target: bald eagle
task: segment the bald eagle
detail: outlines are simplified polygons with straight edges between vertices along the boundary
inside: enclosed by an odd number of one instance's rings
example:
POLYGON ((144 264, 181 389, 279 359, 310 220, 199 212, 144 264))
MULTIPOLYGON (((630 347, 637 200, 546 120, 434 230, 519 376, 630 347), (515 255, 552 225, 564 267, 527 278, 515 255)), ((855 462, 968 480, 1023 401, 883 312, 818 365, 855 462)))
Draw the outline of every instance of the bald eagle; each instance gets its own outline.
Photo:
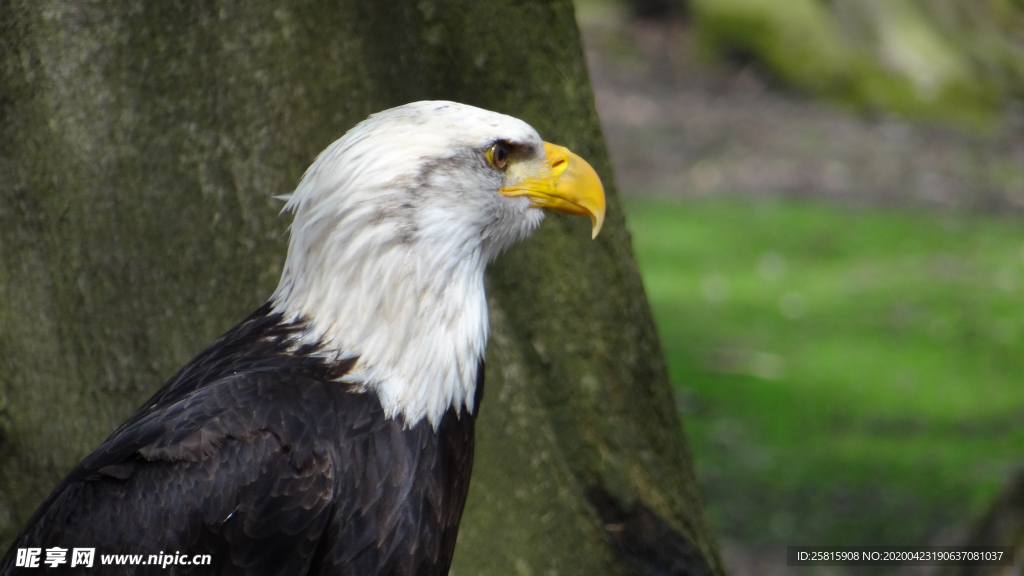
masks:
POLYGON ((374 114, 324 150, 306 172, 283 209, 293 214, 290 244, 280 283, 269 301, 186 364, 96 450, 75 467, 34 513, 0 564, 4 575, 47 558, 51 548, 68 551, 61 568, 68 569, 74 548, 96 549, 90 574, 167 574, 167 556, 175 572, 242 574, 438 575, 448 574, 473 462, 474 426, 482 394, 488 320, 483 277, 486 264, 541 223, 544 208, 591 217, 595 238, 604 218, 604 194, 595 170, 568 149, 543 142, 535 130, 519 119, 452 102, 418 102, 374 114), (130 561, 137 554, 140 565, 111 565, 106 561, 130 561))

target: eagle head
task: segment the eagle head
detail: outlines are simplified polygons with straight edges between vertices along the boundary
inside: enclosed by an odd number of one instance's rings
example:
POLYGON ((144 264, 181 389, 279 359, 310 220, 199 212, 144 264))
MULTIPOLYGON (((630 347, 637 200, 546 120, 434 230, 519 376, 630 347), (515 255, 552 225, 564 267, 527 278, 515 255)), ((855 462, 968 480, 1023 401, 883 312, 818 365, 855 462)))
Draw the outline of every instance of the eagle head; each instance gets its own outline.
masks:
POLYGON ((410 427, 425 417, 436 427, 448 408, 473 410, 478 365, 486 346, 488 326, 483 276, 487 264, 512 244, 528 235, 543 220, 543 208, 591 217, 595 238, 605 217, 604 191, 593 167, 567 149, 544 142, 533 128, 519 119, 461 104, 436 101, 413 103, 374 114, 325 149, 310 166, 283 209, 293 214, 289 250, 280 284, 272 297, 273 306, 289 322, 303 323, 302 344, 310 344, 334 359, 358 359, 345 380, 367 391, 376 391, 388 417, 402 417, 410 427))

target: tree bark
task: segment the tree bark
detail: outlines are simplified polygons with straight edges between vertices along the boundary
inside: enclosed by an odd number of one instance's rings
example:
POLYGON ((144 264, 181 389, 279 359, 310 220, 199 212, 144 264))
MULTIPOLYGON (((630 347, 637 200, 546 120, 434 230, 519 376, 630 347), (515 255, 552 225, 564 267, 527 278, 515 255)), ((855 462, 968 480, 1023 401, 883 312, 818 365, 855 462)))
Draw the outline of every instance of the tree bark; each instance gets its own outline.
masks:
POLYGON ((409 101, 446 98, 514 115, 532 124, 547 140, 564 144, 592 162, 608 187, 608 218, 597 242, 589 240, 589 221, 551 216, 534 237, 498 260, 488 277, 492 330, 474 476, 452 574, 722 574, 714 537, 707 526, 664 365, 617 198, 569 0, 490 3, 465 0, 341 0, 108 2, 96 0, 0 0, 0 419, 0 538, 7 544, 51 488, 183 363, 265 300, 276 285, 286 250, 287 222, 273 196, 289 192, 318 152, 370 113, 409 101))

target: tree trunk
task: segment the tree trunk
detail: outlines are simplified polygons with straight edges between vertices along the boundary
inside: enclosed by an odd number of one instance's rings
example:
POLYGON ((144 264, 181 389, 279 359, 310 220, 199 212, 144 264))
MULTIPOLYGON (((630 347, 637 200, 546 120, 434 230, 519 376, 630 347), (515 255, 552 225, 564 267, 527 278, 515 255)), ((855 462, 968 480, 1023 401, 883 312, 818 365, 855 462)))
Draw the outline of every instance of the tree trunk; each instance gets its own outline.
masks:
POLYGON ((626 3, 632 16, 635 18, 647 20, 686 20, 689 14, 689 4, 688 0, 627 0, 626 3))
POLYGON ((967 565, 945 567, 936 573, 940 576, 1002 576, 1021 573, 1020 569, 1024 565, 1021 556, 1024 551, 1024 471, 1017 470, 1008 484, 996 497, 981 516, 977 518, 964 538, 955 544, 966 546, 1005 546, 1014 548, 1014 567, 1001 566, 967 565))
POLYGON ((162 1, 0 0, 0 434, 0 537, 8 543, 50 489, 185 361, 267 299, 276 284, 285 255, 287 222, 273 196, 289 192, 318 152, 371 112, 418 99, 451 99, 510 114, 530 122, 547 140, 564 144, 592 162, 609 188, 608 219, 598 241, 589 240, 589 221, 551 216, 534 237, 497 261, 488 277, 492 330, 474 476, 452 574, 722 574, 714 538, 706 523, 655 332, 617 199, 569 0, 488 2, 462 0, 207 2, 162 1))

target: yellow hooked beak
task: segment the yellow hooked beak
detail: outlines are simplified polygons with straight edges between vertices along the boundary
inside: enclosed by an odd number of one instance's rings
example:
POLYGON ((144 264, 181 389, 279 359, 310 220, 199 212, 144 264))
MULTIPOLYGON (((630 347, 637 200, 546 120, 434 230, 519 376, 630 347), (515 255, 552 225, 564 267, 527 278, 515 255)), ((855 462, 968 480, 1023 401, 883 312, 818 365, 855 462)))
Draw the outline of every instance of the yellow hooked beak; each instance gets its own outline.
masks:
POLYGON ((577 215, 589 215, 592 220, 592 237, 596 238, 602 226, 605 214, 605 199, 602 184, 596 172, 585 160, 563 147, 545 142, 546 166, 518 182, 499 189, 502 194, 509 197, 528 196, 532 206, 577 215))

